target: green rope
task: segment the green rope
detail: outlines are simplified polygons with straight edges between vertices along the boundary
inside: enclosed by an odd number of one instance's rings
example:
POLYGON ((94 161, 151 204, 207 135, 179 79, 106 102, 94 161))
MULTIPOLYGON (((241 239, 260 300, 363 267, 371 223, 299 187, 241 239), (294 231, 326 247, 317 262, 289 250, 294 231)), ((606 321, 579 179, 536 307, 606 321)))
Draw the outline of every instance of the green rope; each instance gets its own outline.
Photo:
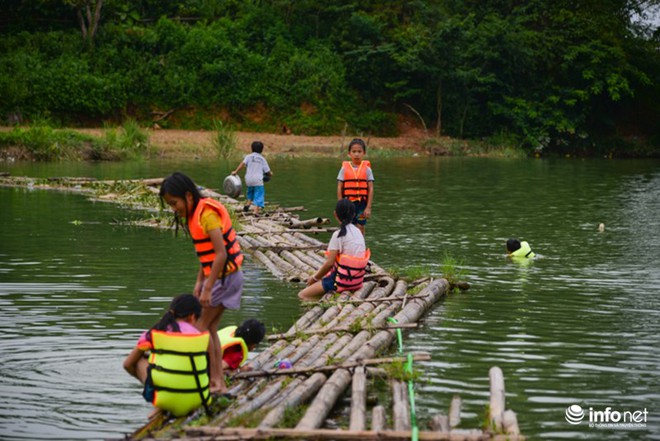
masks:
MULTIPOLYGON (((409 376, 408 383, 408 387, 410 407, 411 427, 412 427, 411 434, 411 441, 418 441, 419 430, 417 425, 414 395, 413 372, 412 363, 413 365, 413 356, 410 352, 407 357, 407 362, 404 369, 409 376)), ((403 345, 401 328, 397 328, 398 352, 403 355, 403 345)), ((397 324, 398 320, 392 317, 391 317, 386 320, 391 323, 397 324)))

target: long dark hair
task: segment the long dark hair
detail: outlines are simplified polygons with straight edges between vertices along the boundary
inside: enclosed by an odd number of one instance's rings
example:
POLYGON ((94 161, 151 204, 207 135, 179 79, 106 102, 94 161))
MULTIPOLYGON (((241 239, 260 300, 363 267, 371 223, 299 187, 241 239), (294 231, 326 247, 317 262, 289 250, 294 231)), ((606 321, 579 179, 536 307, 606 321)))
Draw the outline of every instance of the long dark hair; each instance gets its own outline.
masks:
MULTIPOLYGON (((198 188, 188 176, 180 172, 174 172, 163 180, 161 184, 159 194, 161 202, 161 207, 165 207, 164 195, 168 194, 172 196, 182 198, 186 203, 186 212, 194 211, 202 197, 198 188), (190 192, 193 198, 193 207, 187 207, 186 193, 190 192)), ((177 233, 180 226, 187 232, 187 226, 175 211, 174 216, 174 223, 176 228, 175 233, 177 233)))
POLYGON ((339 232, 338 237, 341 237, 345 235, 347 231, 347 225, 352 223, 355 215, 355 208, 354 203, 347 199, 342 199, 337 202, 335 209, 335 212, 340 222, 341 227, 339 232))
POLYGON ((168 310, 163 316, 151 329, 154 330, 176 332, 180 332, 180 328, 177 322, 177 320, 188 316, 193 313, 197 319, 201 316, 202 307, 200 301, 193 294, 183 294, 174 298, 170 304, 168 310))

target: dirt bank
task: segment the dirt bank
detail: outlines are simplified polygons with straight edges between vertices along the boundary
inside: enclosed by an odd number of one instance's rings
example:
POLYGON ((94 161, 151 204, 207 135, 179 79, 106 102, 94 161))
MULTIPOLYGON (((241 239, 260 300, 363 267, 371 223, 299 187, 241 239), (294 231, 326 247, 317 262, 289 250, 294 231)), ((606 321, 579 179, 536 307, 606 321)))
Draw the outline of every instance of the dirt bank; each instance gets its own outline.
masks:
MULTIPOLYGON (((296 156, 315 155, 339 155, 354 136, 312 136, 241 132, 236 132, 238 148, 242 151, 248 152, 252 141, 258 140, 264 143, 265 147, 264 153, 296 156)), ((153 129, 149 129, 150 143, 154 154, 160 157, 175 158, 190 155, 198 157, 210 157, 216 154, 212 142, 215 131, 200 131, 153 129)), ((427 138, 423 131, 410 131, 405 136, 393 137, 368 137, 362 138, 367 142, 370 149, 398 150, 424 153, 427 138)), ((103 129, 81 129, 78 131, 98 136, 103 136, 103 129)))

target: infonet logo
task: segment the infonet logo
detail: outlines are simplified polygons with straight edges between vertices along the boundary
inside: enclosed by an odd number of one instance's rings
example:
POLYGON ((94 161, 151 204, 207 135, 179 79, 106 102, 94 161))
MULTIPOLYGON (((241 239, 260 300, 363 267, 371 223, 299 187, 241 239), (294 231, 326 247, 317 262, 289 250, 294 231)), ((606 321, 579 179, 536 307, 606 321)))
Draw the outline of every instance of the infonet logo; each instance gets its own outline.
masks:
MULTIPOLYGON (((631 411, 627 410, 622 411, 612 410, 612 407, 607 407, 603 410, 595 410, 591 406, 588 411, 588 422, 590 427, 603 428, 635 428, 646 427, 647 409, 631 411)), ((587 414, 580 405, 574 404, 567 407, 565 413, 565 418, 568 423, 572 425, 579 425, 584 419, 587 414)))
POLYGON ((574 404, 566 408, 565 417, 566 421, 572 425, 576 425, 581 423, 585 415, 584 411, 580 405, 574 404))

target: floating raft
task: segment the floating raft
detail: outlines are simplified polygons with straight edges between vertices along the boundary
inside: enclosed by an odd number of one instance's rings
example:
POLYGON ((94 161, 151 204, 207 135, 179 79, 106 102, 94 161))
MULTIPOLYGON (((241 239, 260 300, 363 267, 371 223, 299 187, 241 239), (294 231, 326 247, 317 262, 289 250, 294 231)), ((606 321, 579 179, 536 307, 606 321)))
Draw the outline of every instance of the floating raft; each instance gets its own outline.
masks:
MULTIPOLYGON (((187 417, 173 418, 160 412, 146 424, 125 438, 132 440, 239 440, 279 438, 290 439, 383 440, 461 440, 522 440, 514 411, 506 410, 503 372, 496 366, 490 369, 490 401, 483 404, 488 410, 488 426, 477 429, 461 429, 461 399, 457 395, 452 399, 447 414, 436 414, 422 431, 417 424, 414 403, 414 362, 431 359, 427 353, 403 353, 401 330, 416 327, 420 319, 442 298, 455 288, 445 279, 428 277, 412 282, 396 278, 372 261, 363 288, 351 294, 328 294, 316 303, 284 333, 267 336, 268 347, 251 360, 253 371, 237 373, 230 377, 229 392, 237 398, 233 400, 216 399, 208 415, 202 408, 187 417), (396 340, 399 349, 395 355, 385 357, 396 340), (279 369, 280 362, 286 358, 292 368, 279 369)), ((325 244, 308 234, 334 230, 324 226, 329 220, 322 218, 302 220, 294 212, 303 211, 303 207, 269 209, 260 217, 244 212, 239 201, 206 189, 203 194, 217 199, 233 209, 240 219, 239 240, 243 250, 283 281, 303 282, 323 264, 325 244)), ((157 195, 161 179, 134 181, 98 181, 86 178, 52 178, 48 180, 0 177, 0 185, 80 192, 95 200, 121 203, 129 207, 158 212, 158 204, 143 195, 157 195), (124 195, 119 189, 129 189, 124 195)), ((146 221, 130 221, 134 224, 161 227, 167 226, 160 218, 154 217, 146 221)))

